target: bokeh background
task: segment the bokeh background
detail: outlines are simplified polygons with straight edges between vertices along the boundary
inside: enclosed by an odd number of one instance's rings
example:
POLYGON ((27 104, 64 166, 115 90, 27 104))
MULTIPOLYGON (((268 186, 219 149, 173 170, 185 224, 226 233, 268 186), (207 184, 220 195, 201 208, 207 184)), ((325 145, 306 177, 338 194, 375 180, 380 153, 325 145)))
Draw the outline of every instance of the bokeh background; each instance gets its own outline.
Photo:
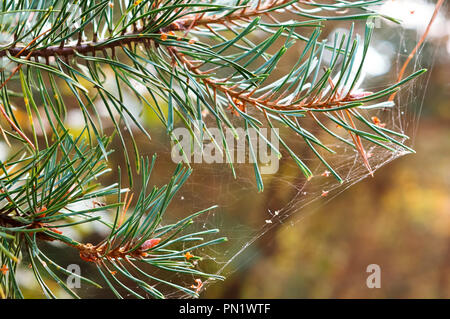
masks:
MULTIPOLYGON (((407 133, 411 136, 411 144, 417 153, 401 157, 377 170, 374 177, 364 179, 333 198, 322 198, 299 210, 290 212, 290 217, 282 223, 275 225, 261 237, 256 239, 253 228, 255 220, 264 221, 278 200, 287 202, 296 191, 291 188, 289 183, 278 185, 278 181, 295 179, 300 171, 280 168, 283 175, 276 180, 268 179, 265 192, 260 195, 256 192, 252 170, 242 170, 239 181, 233 180, 229 169, 222 166, 194 167, 194 174, 176 199, 170 204, 170 218, 176 218, 217 203, 221 206, 217 214, 211 215, 204 221, 209 226, 219 227, 230 240, 229 246, 208 252, 221 268, 244 244, 257 239, 224 269, 227 280, 206 286, 201 298, 450 298, 450 24, 445 4, 418 58, 414 60, 409 71, 423 67, 430 69, 416 84, 406 89, 404 123, 408 123, 407 133), (368 264, 378 264, 381 268, 381 289, 369 289, 366 285, 368 264)), ((433 11, 434 1, 416 0, 411 1, 389 0, 384 12, 398 17, 403 21, 402 27, 384 22, 375 31, 373 50, 368 57, 370 86, 375 88, 386 83, 393 83, 397 71, 424 31, 433 11)), ((139 144, 145 156, 157 152, 159 158, 154 174, 154 183, 165 183, 175 165, 171 160, 164 129, 158 127, 156 119, 144 109, 142 118, 145 125, 152 129, 153 142, 149 142, 143 138, 139 144)), ((42 297, 30 271, 25 266, 20 272, 19 279, 28 298, 42 297)), ((62 265, 79 260, 76 252, 65 251, 61 255, 61 247, 51 243, 47 248, 49 255, 62 265)), ((95 242, 102 239, 102 234, 92 235, 96 230, 79 228, 72 234, 80 240, 95 242)), ((83 124, 75 103, 66 123, 75 130, 83 124)), ((323 38, 349 26, 343 22, 326 24, 323 38)), ((88 297, 103 298, 113 297, 109 291, 88 290, 83 294, 88 297)), ((123 155, 120 151, 111 157, 111 167, 123 164, 123 155)), ((292 65, 298 57, 298 51, 292 50, 285 67, 292 65)), ((114 172, 104 182, 114 182, 118 178, 114 172)), ((96 272, 88 265, 83 265, 83 272, 96 272)), ((364 25, 357 25, 356 30, 361 33, 364 25)))

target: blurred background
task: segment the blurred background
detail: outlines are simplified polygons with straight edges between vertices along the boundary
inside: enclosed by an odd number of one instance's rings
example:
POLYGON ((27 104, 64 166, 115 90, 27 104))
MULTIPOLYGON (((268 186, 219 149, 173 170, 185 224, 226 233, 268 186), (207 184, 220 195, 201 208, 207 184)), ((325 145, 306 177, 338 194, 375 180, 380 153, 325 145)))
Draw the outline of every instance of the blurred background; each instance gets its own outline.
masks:
MULTIPOLYGON (((239 169, 239 180, 233 180, 230 169, 224 165, 196 165, 192 176, 177 198, 171 202, 169 219, 176 219, 189 213, 217 204, 221 207, 202 222, 208 226, 221 228, 221 233, 230 239, 229 244, 204 253, 216 262, 213 271, 222 269, 227 280, 207 286, 201 298, 450 298, 450 22, 445 4, 430 33, 426 43, 412 63, 407 73, 420 68, 428 68, 426 74, 403 91, 400 99, 403 112, 400 121, 411 138, 411 144, 417 153, 400 157, 377 170, 374 177, 366 178, 333 197, 323 197, 316 193, 307 194, 301 205, 293 207, 286 213, 282 223, 275 223, 268 229, 257 228, 268 218, 273 218, 276 210, 285 207, 299 191, 301 172, 288 161, 282 161, 276 177, 265 177, 265 192, 257 193, 251 166, 239 169), (381 289, 369 289, 365 283, 369 274, 366 269, 371 263, 381 266, 381 289), (243 247, 247 247, 239 254, 235 254, 243 247)), ((395 81, 398 70, 425 30, 434 8, 434 1, 416 0, 410 1, 388 0, 382 9, 384 13, 402 19, 402 27, 384 21, 376 28, 367 64, 367 89, 380 87, 395 81)), ((144 155, 159 154, 153 181, 157 184, 166 183, 175 165, 171 160, 167 137, 164 130, 148 110, 136 108, 136 112, 142 112, 143 123, 151 129, 152 142, 142 139, 139 144, 144 155)), ((50 256, 63 266, 79 260, 75 251, 68 251, 63 254, 57 244, 46 244, 50 256)), ((20 273, 20 283, 25 287, 24 294, 30 298, 41 297, 31 272, 25 266, 20 273)), ((79 228, 72 235, 78 240, 96 242, 103 238, 101 232, 94 235, 95 229, 79 228)), ((322 36, 331 38, 335 32, 348 29, 349 24, 344 22, 327 23, 322 36)), ((67 124, 75 130, 82 125, 83 121, 74 101, 67 124)), ((290 50, 287 63, 277 70, 278 74, 285 74, 298 57, 298 50, 290 50)), ((102 298, 113 297, 109 291, 85 289, 84 296, 102 298)), ((123 165, 123 155, 117 142, 111 166, 123 165)), ((102 182, 115 182, 118 176, 114 173, 102 182)), ((354 28, 359 35, 364 33, 364 23, 354 28)), ((83 263, 83 271, 95 273, 95 269, 83 263)), ((127 102, 134 103, 131 94, 127 102)))

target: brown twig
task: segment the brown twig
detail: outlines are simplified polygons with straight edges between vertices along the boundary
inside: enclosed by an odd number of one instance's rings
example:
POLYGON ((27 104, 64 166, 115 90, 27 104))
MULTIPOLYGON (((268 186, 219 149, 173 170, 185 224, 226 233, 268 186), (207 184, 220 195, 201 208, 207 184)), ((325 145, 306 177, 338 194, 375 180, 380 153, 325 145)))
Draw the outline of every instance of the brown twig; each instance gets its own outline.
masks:
POLYGON ((121 246, 111 249, 111 247, 105 243, 101 243, 95 246, 90 243, 84 244, 80 244, 74 247, 79 250, 80 256, 84 261, 96 263, 101 262, 105 257, 109 260, 113 260, 124 259, 128 257, 139 259, 143 258, 148 255, 146 252, 159 244, 161 240, 160 238, 153 238, 145 241, 141 246, 136 249, 132 247, 132 242, 129 242, 121 246))
MULTIPOLYGON (((214 90, 219 91, 232 98, 234 102, 238 101, 239 103, 243 103, 245 108, 246 105, 258 106, 261 105, 274 110, 295 110, 319 108, 338 106, 346 102, 350 102, 352 100, 351 96, 340 97, 336 96, 331 99, 320 100, 316 99, 306 103, 301 102, 297 103, 292 103, 280 104, 278 100, 270 100, 270 97, 253 97, 253 91, 239 91, 235 90, 231 87, 229 87, 210 78, 205 77, 201 79, 205 84, 214 90)), ((189 71, 199 76, 205 75, 209 71, 202 71, 189 60, 175 47, 169 47, 168 50, 182 63, 186 66, 189 71)))
MULTIPOLYGON (((142 33, 146 28, 145 26, 140 29, 136 28, 131 32, 122 34, 120 39, 115 40, 108 38, 101 41, 96 40, 81 42, 80 39, 74 45, 64 45, 64 43, 58 45, 39 48, 27 49, 29 47, 15 47, 9 48, 0 52, 0 57, 6 56, 8 51, 12 56, 26 56, 30 54, 31 57, 42 57, 47 58, 51 56, 60 56, 65 57, 74 55, 77 52, 81 54, 102 51, 106 49, 112 49, 119 46, 129 45, 133 43, 140 43, 145 41, 147 37, 142 33)), ((274 1, 265 6, 261 7, 259 5, 254 8, 245 8, 237 10, 231 14, 226 16, 221 16, 217 15, 207 16, 202 15, 178 20, 156 32, 187 31, 196 27, 203 26, 207 27, 210 24, 222 24, 228 21, 240 20, 267 13, 267 11, 290 1, 288 0, 274 1)))
MULTIPOLYGON (((412 50, 407 59, 404 63, 401 70, 400 71, 397 79, 397 83, 401 81, 408 65, 414 56, 425 40, 438 13, 441 7, 444 2, 444 0, 439 0, 436 4, 435 9, 428 25, 424 33, 418 42, 413 50, 412 50)), ((393 101, 397 93, 398 92, 394 92, 389 98, 388 101, 393 101)))

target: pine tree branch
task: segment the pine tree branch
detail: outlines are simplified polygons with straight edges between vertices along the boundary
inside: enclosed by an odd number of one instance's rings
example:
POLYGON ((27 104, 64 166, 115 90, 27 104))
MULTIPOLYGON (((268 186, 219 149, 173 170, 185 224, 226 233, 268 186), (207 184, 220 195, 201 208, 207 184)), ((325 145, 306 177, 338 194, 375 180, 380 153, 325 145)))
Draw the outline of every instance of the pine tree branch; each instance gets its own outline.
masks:
MULTIPOLYGON (((121 115, 125 110, 142 132, 147 133, 135 116, 130 113, 121 99, 115 98, 108 89, 104 87, 100 65, 107 65, 111 67, 118 82, 123 82, 143 101, 151 105, 144 93, 137 91, 127 77, 131 77, 145 86, 148 92, 156 90, 158 95, 171 105, 167 120, 158 104, 154 110, 170 131, 173 127, 175 113, 189 123, 197 112, 192 109, 188 100, 172 89, 176 85, 185 87, 186 91, 194 93, 204 106, 211 110, 218 107, 222 110, 214 114, 219 121, 227 121, 220 113, 227 107, 236 115, 241 115, 247 122, 246 108, 251 105, 267 118, 266 111, 270 111, 271 119, 286 124, 306 139, 330 151, 316 136, 304 131, 297 119, 309 112, 322 112, 327 116, 333 116, 346 127, 353 141, 352 146, 360 152, 366 166, 371 171, 360 139, 373 140, 372 135, 358 128, 348 116, 354 113, 341 110, 360 107, 397 89, 397 85, 373 94, 354 94, 355 85, 359 78, 373 27, 367 24, 362 63, 355 66, 358 40, 349 35, 346 46, 343 39, 331 46, 318 39, 323 25, 317 23, 333 16, 313 16, 295 3, 311 6, 317 11, 340 10, 335 19, 360 19, 374 13, 365 7, 369 5, 363 1, 349 3, 321 4, 310 1, 279 1, 245 1, 246 7, 234 7, 183 1, 172 6, 156 1, 141 4, 139 0, 123 11, 116 25, 111 21, 102 21, 102 12, 112 12, 106 3, 99 7, 92 7, 93 16, 97 18, 91 41, 82 42, 88 23, 81 25, 74 30, 64 27, 57 36, 49 36, 44 47, 38 44, 34 47, 10 48, 0 53, 31 57, 44 57, 48 65, 50 57, 68 57, 74 55, 77 59, 86 62, 87 69, 80 70, 81 64, 72 65, 58 58, 47 68, 39 62, 22 62, 34 68, 41 68, 61 76, 72 85, 82 77, 96 87, 103 99, 109 101, 108 109, 114 107, 121 115), (272 84, 264 85, 271 72, 276 68, 283 54, 297 40, 306 41, 305 47, 292 71, 272 84), (307 21, 279 21, 270 14, 282 10, 311 20, 307 21), (255 30, 259 30, 269 36, 257 45, 247 36, 255 30), (316 27, 313 33, 308 36, 298 35, 294 29, 300 26, 316 27), (324 49, 333 51, 333 61, 327 66, 323 65, 322 55, 324 49), (287 41, 273 56, 268 49, 282 37, 287 41), (116 60, 115 49, 119 47, 133 65, 116 60), (197 44, 190 34, 212 41, 209 45, 202 41, 197 44), (98 35, 101 24, 111 35, 106 37, 98 35), (351 10, 357 8, 369 13, 354 16, 351 10), (184 69, 170 65, 169 59, 176 60, 184 69), (65 42, 78 35, 78 41, 71 44, 65 42), (155 72, 147 70, 149 63, 156 67, 155 72), (338 75, 337 83, 326 84, 338 75), (262 21, 267 16, 273 23, 262 21), (96 56, 96 51, 101 51, 103 56, 96 56), (175 31, 184 32, 184 35, 174 34, 175 31), (339 71, 339 60, 344 61, 339 71), (108 48, 113 52, 111 57, 107 52, 108 48), (139 50, 136 44, 144 44, 139 50), (195 84, 189 83, 193 76, 195 84), (126 15, 133 12, 131 19, 126 15), (215 106, 208 105, 212 100, 215 106), (71 34, 63 36, 64 32, 71 34)), ((377 131, 376 124, 365 121, 365 124, 382 136, 382 142, 400 144, 395 138, 377 131)), ((119 125, 114 120, 114 124, 124 144, 119 125)), ((22 60, 10 58, 21 65, 22 60)), ((154 94, 150 93, 152 99, 157 104, 154 94)), ((85 115, 87 106, 81 105, 85 115)), ((303 166, 308 176, 310 170, 303 166)), ((139 152, 135 144, 134 151, 139 152)))
POLYGON ((241 111, 245 111, 247 105, 256 106, 263 106, 270 109, 277 110, 299 110, 320 109, 336 107, 357 100, 356 96, 350 92, 344 95, 339 94, 335 94, 331 97, 323 100, 320 97, 308 102, 302 101, 295 103, 280 103, 280 96, 274 100, 269 99, 273 96, 265 97, 253 97, 254 91, 243 90, 239 91, 232 89, 234 88, 223 84, 227 79, 218 81, 210 77, 206 77, 204 76, 212 72, 212 70, 204 71, 200 71, 198 66, 196 66, 188 59, 175 47, 168 47, 169 52, 171 52, 175 58, 185 65, 190 72, 200 77, 204 84, 208 87, 212 88, 213 91, 219 91, 232 99, 235 104, 240 105, 241 111))
MULTIPOLYGON (((60 45, 28 49, 28 46, 24 47, 13 47, 0 51, 0 57, 4 57, 8 53, 13 56, 18 57, 26 56, 31 57, 40 57, 47 58, 51 56, 61 56, 65 57, 75 55, 76 52, 81 54, 90 53, 101 52, 106 49, 110 49, 135 43, 144 43, 148 37, 145 32, 148 28, 147 25, 137 29, 136 22, 133 25, 133 31, 121 34, 116 37, 107 38, 100 41, 94 41, 78 42, 72 45, 65 45, 63 40, 60 45)), ((291 0, 274 1, 264 6, 260 5, 261 0, 256 7, 252 8, 245 7, 225 16, 215 15, 204 17, 204 13, 193 18, 183 18, 171 23, 169 26, 162 28, 152 33, 166 33, 176 31, 186 31, 201 26, 207 26, 211 24, 223 24, 230 22, 247 19, 253 17, 263 15, 271 15, 267 12, 273 10, 286 4, 293 1, 291 0)))

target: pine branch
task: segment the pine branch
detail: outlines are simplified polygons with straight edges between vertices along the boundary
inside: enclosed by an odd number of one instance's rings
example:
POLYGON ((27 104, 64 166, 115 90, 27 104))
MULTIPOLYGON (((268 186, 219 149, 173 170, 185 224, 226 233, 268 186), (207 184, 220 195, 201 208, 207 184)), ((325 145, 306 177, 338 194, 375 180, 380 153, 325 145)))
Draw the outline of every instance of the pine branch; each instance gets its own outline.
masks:
MULTIPOLYGON (((203 237, 214 235, 219 230, 211 229, 194 232, 188 231, 194 220, 214 207, 194 214, 182 219, 175 224, 161 225, 165 211, 170 201, 191 172, 179 165, 175 171, 170 183, 159 188, 155 186, 148 194, 146 189, 150 184, 151 170, 157 160, 155 155, 151 162, 142 160, 143 172, 142 176, 144 187, 131 214, 127 214, 133 197, 126 195, 123 204, 120 199, 122 192, 128 194, 128 190, 122 189, 119 183, 104 187, 92 182, 108 171, 101 148, 88 148, 82 138, 73 139, 67 134, 51 147, 30 157, 12 158, 9 163, 1 163, 3 175, 0 180, 2 187, 0 202, 7 202, 0 209, 0 261, 8 260, 9 268, 21 261, 20 251, 27 251, 32 263, 36 278, 47 295, 54 296, 42 279, 46 272, 65 290, 74 297, 79 297, 52 270, 63 269, 53 262, 41 272, 38 266, 48 260, 39 247, 39 242, 56 240, 79 251, 81 260, 94 263, 103 274, 109 264, 119 268, 120 272, 126 272, 126 278, 137 282, 139 287, 147 294, 157 298, 165 298, 165 293, 128 272, 127 267, 119 265, 123 261, 136 267, 142 275, 148 275, 148 270, 140 269, 147 264, 173 272, 189 274, 213 280, 222 280, 223 277, 201 271, 197 265, 202 257, 193 255, 198 248, 218 244, 227 238, 215 238, 203 241, 203 237), (99 222, 110 228, 111 232, 109 236, 96 245, 78 242, 66 236, 64 230, 81 224, 99 222), (118 203, 106 204, 95 202, 93 207, 84 209, 76 208, 75 204, 109 196, 119 197, 118 203), (97 212, 112 210, 116 208, 115 218, 111 221, 96 215, 97 212), (7 247, 13 245, 23 247, 17 254, 12 254, 7 247)), ((189 287, 173 284, 155 276, 150 276, 151 281, 163 283, 170 289, 179 290, 197 298, 199 292, 189 287)), ((9 287, 5 284, 0 273, 0 285, 4 293, 21 294, 19 287, 9 287)), ((121 282, 120 276, 114 274, 114 280, 121 282)), ((132 292, 136 297, 143 297, 138 292, 132 292)), ((105 277, 106 284, 115 286, 105 277)), ((86 282, 93 283, 85 277, 86 282)))
MULTIPOLYGON (((270 100, 271 96, 272 95, 268 94, 258 97, 252 97, 256 90, 234 90, 226 84, 228 79, 221 79, 217 80, 206 77, 202 79, 206 86, 212 88, 213 91, 220 91, 232 100, 237 105, 239 105, 239 109, 245 112, 247 104, 256 107, 260 106, 274 110, 307 110, 312 111, 315 109, 320 109, 338 107, 344 105, 349 102, 353 102, 358 100, 357 96, 349 92, 344 96, 340 96, 340 94, 336 94, 324 100, 319 97, 311 101, 307 101, 301 100, 297 102, 285 103, 280 103, 280 99, 284 96, 280 96, 273 100, 270 100)), ((174 47, 169 47, 168 49, 180 63, 185 65, 189 71, 200 77, 206 75, 213 73, 212 69, 204 71, 200 71, 198 66, 196 66, 174 47)), ((364 94, 364 97, 370 96, 372 93, 364 94)))
MULTIPOLYGON (((167 296, 157 285, 197 297, 203 286, 201 278, 224 279, 200 270, 195 249, 222 243, 226 238, 214 238, 217 228, 194 232, 190 228, 195 218, 210 210, 199 212, 168 225, 163 225, 163 217, 170 201, 191 172, 179 165, 168 184, 148 191, 151 168, 156 160, 143 160, 134 135, 143 134, 150 140, 150 130, 127 100, 126 95, 134 95, 143 107, 148 107, 173 139, 176 125, 183 124, 194 137, 197 130, 217 143, 226 140, 225 129, 285 128, 305 145, 337 180, 342 182, 341 172, 329 163, 328 155, 336 153, 334 146, 321 141, 323 131, 338 142, 353 148, 368 171, 372 174, 371 161, 365 150, 368 144, 391 152, 414 152, 405 142, 408 136, 385 126, 372 110, 395 108, 393 97, 399 89, 426 71, 421 69, 404 78, 402 69, 398 82, 371 93, 363 89, 364 66, 374 27, 368 18, 395 19, 377 14, 374 7, 383 1, 338 1, 248 0, 242 1, 150 0, 128 1, 53 0, 50 7, 46 1, 4 1, 0 10, 0 30, 5 39, 0 48, 0 58, 6 62, 0 72, 0 114, 9 130, 0 126, 2 136, 11 148, 20 147, 19 151, 0 164, 3 173, 0 179, 0 256, 0 297, 24 297, 14 275, 24 255, 30 260, 35 277, 47 297, 56 297, 45 281, 50 277, 74 298, 80 297, 61 280, 59 273, 70 275, 40 249, 40 242, 56 240, 79 252, 81 260, 94 265, 111 291, 120 299, 126 293, 138 298, 167 296), (97 178, 108 172, 108 146, 113 138, 121 143, 131 188, 133 184, 132 158, 145 186, 134 201, 120 183, 104 187, 96 183, 97 178), (86 223, 103 223, 111 233, 99 243, 82 243, 65 236, 64 228, 86 223), (148 266, 197 278, 193 287, 160 278, 148 271, 148 266), (72 130, 67 125, 68 114, 75 103, 86 122, 81 136, 71 137, 72 130), (336 21, 351 21, 347 33, 335 35, 334 42, 320 36, 325 26, 336 21), (73 208, 74 204, 103 196, 116 196, 116 202, 83 210, 73 208), (296 50, 298 60, 276 79, 272 75, 282 65, 287 51, 296 50), (96 212, 116 209, 113 221, 96 216, 96 212), (208 127, 209 119, 220 128, 220 136, 213 136, 208 127), (357 34, 354 22, 366 21, 364 35, 357 34), (105 123, 115 131, 109 139, 104 137, 105 123), (332 55, 326 63, 324 55, 332 55), (133 288, 125 283, 131 280, 133 288)), ((298 154, 290 149, 290 139, 279 135, 280 143, 308 180, 312 175, 306 154, 298 154)), ((253 163, 258 190, 264 190, 260 169, 256 159, 253 163)), ((98 287, 92 280, 82 277, 82 281, 98 287)), ((225 144, 224 152, 229 160, 231 152, 225 144)), ((272 150, 281 156, 281 150, 273 146, 272 150)), ((248 137, 249 151, 255 147, 248 137)))
MULTIPOLYGON (((17 57, 27 56, 30 57, 40 57, 47 58, 51 56, 73 56, 76 52, 81 54, 92 53, 96 51, 101 52, 105 50, 128 45, 134 43, 144 43, 146 40, 145 32, 149 27, 144 25, 140 29, 136 27, 137 22, 133 22, 133 27, 134 31, 131 32, 121 33, 119 38, 115 36, 99 41, 88 41, 66 46, 63 40, 60 45, 29 49, 25 47, 14 47, 0 51, 0 57, 6 56, 7 52, 11 55, 17 57)), ((261 0, 255 8, 245 7, 237 10, 230 14, 223 16, 217 16, 217 15, 205 17, 205 13, 193 18, 184 18, 173 22, 168 26, 156 31, 155 33, 168 33, 176 31, 186 31, 201 26, 207 26, 211 24, 225 24, 223 23, 238 21, 265 14, 269 16, 271 11, 281 8, 292 0, 285 0, 281 1, 275 1, 261 7, 261 0)))

